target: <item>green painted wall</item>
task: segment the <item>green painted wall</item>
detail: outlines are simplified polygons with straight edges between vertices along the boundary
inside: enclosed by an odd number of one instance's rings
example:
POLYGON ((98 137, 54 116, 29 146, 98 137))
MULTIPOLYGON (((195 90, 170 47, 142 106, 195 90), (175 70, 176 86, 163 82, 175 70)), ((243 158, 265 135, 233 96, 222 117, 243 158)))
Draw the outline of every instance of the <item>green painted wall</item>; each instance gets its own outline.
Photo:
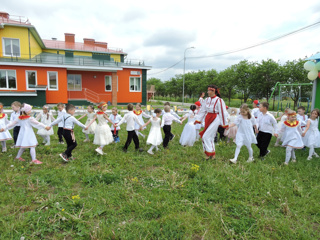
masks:
POLYGON ((140 104, 145 105, 146 105, 147 101, 147 71, 146 69, 142 69, 142 103, 140 104))
POLYGON ((3 96, 0 101, 2 102, 4 106, 11 106, 11 103, 15 101, 18 101, 22 103, 27 103, 33 106, 41 107, 46 104, 46 91, 37 90, 37 96, 3 96))

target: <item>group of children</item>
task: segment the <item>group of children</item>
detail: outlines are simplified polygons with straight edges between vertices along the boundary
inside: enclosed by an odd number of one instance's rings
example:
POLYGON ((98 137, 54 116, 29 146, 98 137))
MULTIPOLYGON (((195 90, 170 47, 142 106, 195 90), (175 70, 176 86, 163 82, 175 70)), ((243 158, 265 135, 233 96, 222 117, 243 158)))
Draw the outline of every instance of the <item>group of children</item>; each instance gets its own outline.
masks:
MULTIPOLYGON (((30 148, 32 163, 41 164, 36 158, 35 148, 38 143, 32 127, 38 128, 37 134, 41 136, 45 145, 50 145, 50 137, 53 133, 53 126, 58 124, 58 133, 59 143, 64 144, 63 137, 67 144, 66 150, 59 155, 65 162, 73 159, 72 152, 77 145, 74 133, 74 124, 80 126, 86 138, 83 142, 90 142, 89 134, 94 134, 93 143, 99 146, 94 150, 103 156, 103 148, 110 143, 120 141, 119 135, 120 125, 126 122, 127 138, 122 151, 126 152, 133 139, 136 151, 144 151, 140 147, 139 136, 145 137, 141 132, 151 122, 151 126, 146 143, 151 145, 147 152, 154 155, 153 149, 158 150, 160 145, 167 148, 170 141, 175 137, 171 132, 172 121, 182 124, 187 119, 179 141, 182 146, 193 146, 195 141, 199 139, 199 131, 204 123, 195 122, 196 116, 200 110, 202 98, 190 107, 190 111, 182 117, 178 116, 170 107, 170 103, 165 103, 164 110, 155 109, 153 115, 149 115, 141 110, 141 105, 137 104, 135 110, 133 104, 127 104, 128 113, 122 118, 118 113, 117 108, 113 108, 110 117, 105 113, 108 106, 104 101, 98 105, 98 110, 95 114, 94 105, 87 106, 87 113, 77 119, 73 116, 76 108, 71 104, 65 106, 61 103, 57 104, 58 112, 57 120, 54 118, 47 105, 43 106, 43 111, 34 118, 30 115, 33 107, 28 104, 22 105, 18 102, 13 102, 11 106, 13 110, 9 121, 7 115, 3 113, 3 106, 0 102, 0 139, 2 146, 2 152, 7 152, 6 141, 13 138, 8 130, 13 129, 13 135, 15 146, 20 148, 16 157, 18 161, 25 161, 21 156, 26 148, 30 148), (86 124, 82 124, 79 120, 87 116, 86 124), (145 124, 143 117, 149 119, 145 124), (162 136, 161 127, 164 133, 164 140, 162 136), (107 123, 111 123, 111 129, 107 123)), ((252 144, 256 144, 260 151, 260 155, 262 159, 270 152, 268 148, 272 135, 277 136, 276 147, 282 140, 282 146, 286 147, 286 157, 285 164, 289 164, 290 158, 294 163, 296 159, 294 149, 308 147, 309 151, 308 161, 314 156, 319 157, 313 149, 320 147, 318 124, 319 110, 314 108, 309 118, 305 115, 303 106, 298 108, 298 117, 294 111, 287 109, 278 123, 272 114, 268 112, 268 102, 260 103, 256 99, 253 104, 254 108, 251 112, 247 104, 243 104, 239 109, 230 109, 229 124, 225 131, 225 135, 236 143, 235 157, 229 161, 236 164, 242 145, 246 146, 249 153, 248 162, 254 162, 252 144)))

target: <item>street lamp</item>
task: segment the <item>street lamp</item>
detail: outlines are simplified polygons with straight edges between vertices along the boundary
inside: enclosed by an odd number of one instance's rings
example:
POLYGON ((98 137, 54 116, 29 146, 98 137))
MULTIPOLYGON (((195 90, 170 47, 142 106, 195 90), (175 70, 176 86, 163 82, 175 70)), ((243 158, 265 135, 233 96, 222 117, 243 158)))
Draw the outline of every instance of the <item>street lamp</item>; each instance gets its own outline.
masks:
POLYGON ((184 103, 184 89, 185 75, 185 63, 186 59, 185 55, 187 50, 189 49, 193 49, 196 47, 188 47, 190 48, 186 48, 184 52, 184 62, 183 77, 183 92, 182 96, 183 94, 182 99, 182 106, 184 103))

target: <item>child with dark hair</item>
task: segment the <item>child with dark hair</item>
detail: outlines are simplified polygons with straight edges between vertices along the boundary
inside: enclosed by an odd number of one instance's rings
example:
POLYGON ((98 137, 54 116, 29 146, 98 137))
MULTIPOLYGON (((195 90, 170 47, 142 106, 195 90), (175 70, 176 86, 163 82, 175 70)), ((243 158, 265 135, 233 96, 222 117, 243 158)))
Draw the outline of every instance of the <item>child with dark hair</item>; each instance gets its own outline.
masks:
POLYGON ((302 131, 304 131, 307 124, 308 118, 307 114, 306 116, 305 113, 305 107, 303 106, 299 106, 297 110, 297 120, 300 122, 302 131))
POLYGON ((67 145, 67 148, 65 152, 59 155, 64 161, 68 162, 69 160, 73 160, 72 153, 72 151, 76 148, 77 144, 74 133, 73 128, 74 130, 74 124, 76 124, 84 129, 88 130, 88 128, 74 117, 75 109, 74 105, 70 104, 66 104, 66 113, 61 116, 51 123, 50 127, 62 122, 63 136, 66 141, 67 145))
POLYGON ((165 134, 165 137, 163 143, 163 147, 165 148, 169 147, 168 146, 169 141, 173 139, 172 136, 175 136, 171 133, 171 129, 172 121, 178 122, 178 123, 182 124, 182 122, 174 117, 170 112, 170 106, 167 106, 167 104, 164 108, 165 113, 162 118, 161 127, 162 127, 165 134))
MULTIPOLYGON (((89 105, 87 108, 87 113, 86 113, 79 118, 77 119, 80 120, 86 116, 87 116, 87 119, 85 125, 88 125, 92 120, 95 116, 94 107, 93 105, 89 105)), ((84 142, 90 142, 89 135, 90 134, 94 134, 96 129, 97 125, 96 121, 92 121, 94 122, 89 126, 90 127, 86 130, 83 129, 82 131, 85 135, 86 139, 85 138, 84 142)))
MULTIPOLYGON (((141 124, 142 124, 143 126, 144 122, 143 118, 151 118, 151 116, 145 113, 141 108, 141 104, 139 103, 136 104, 136 108, 133 112, 138 118, 141 124)), ((145 135, 140 132, 140 128, 138 124, 136 122, 135 127, 136 135, 139 136, 139 135, 143 137, 144 139, 145 137, 145 135)))
POLYGON ((147 125, 151 123, 152 124, 151 126, 147 140, 147 144, 151 144, 152 145, 148 151, 147 152, 152 155, 154 154, 152 150, 155 148, 158 152, 158 146, 163 142, 162 137, 161 129, 160 124, 161 121, 160 117, 162 113, 161 109, 158 108, 154 110, 154 112, 156 115, 152 117, 149 121, 142 126, 142 128, 146 127, 147 125))
POLYGON ((311 160, 313 156, 319 158, 319 155, 315 152, 315 148, 319 148, 320 146, 320 142, 319 137, 320 139, 320 134, 318 129, 319 123, 319 118, 320 112, 318 108, 311 110, 310 117, 307 122, 307 125, 302 135, 304 138, 304 145, 309 148, 309 155, 307 159, 307 160, 311 160))
MULTIPOLYGON (((112 124, 116 124, 120 122, 122 118, 120 114, 118 114, 118 109, 115 107, 113 107, 112 110, 112 114, 110 116, 110 120, 114 123, 112 124)), ((116 143, 120 142, 119 134, 118 134, 120 129, 119 125, 118 127, 114 127, 114 125, 111 126, 111 130, 114 140, 115 144, 116 143)))
POLYGON ((278 137, 278 131, 277 124, 276 120, 272 114, 268 112, 269 103, 265 102, 262 102, 259 107, 261 113, 258 116, 257 121, 258 129, 257 142, 257 146, 260 150, 260 156, 263 161, 266 155, 270 153, 270 150, 268 150, 268 147, 270 143, 273 131, 275 137, 278 137))
POLYGON ((139 140, 137 135, 135 131, 135 124, 137 124, 140 126, 140 130, 141 130, 143 125, 140 122, 137 116, 137 115, 134 114, 133 109, 133 104, 129 103, 131 104, 128 104, 127 108, 129 112, 126 114, 124 116, 119 123, 114 125, 116 127, 120 126, 120 125, 125 122, 127 123, 127 125, 126 129, 128 133, 127 140, 124 147, 123 146, 123 151, 126 152, 128 148, 131 143, 132 139, 133 139, 135 145, 135 149, 140 151, 141 153, 143 150, 144 149, 140 149, 139 146, 139 140))
POLYGON ((195 115, 196 105, 191 105, 190 107, 190 111, 186 114, 184 116, 181 121, 182 122, 187 119, 188 119, 188 121, 184 127, 183 131, 181 135, 179 143, 183 146, 193 146, 195 141, 196 141, 196 130, 194 122, 195 122, 195 115))

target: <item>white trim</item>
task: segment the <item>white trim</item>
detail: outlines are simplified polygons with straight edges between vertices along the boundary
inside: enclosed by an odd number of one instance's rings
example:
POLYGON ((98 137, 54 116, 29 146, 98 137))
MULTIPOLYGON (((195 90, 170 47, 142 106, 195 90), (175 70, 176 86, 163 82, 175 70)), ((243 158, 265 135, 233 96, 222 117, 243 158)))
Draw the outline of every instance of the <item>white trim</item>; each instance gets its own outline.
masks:
POLYGON ((59 90, 58 77, 58 72, 56 71, 47 71, 47 82, 48 90, 51 91, 57 91, 59 90), (49 73, 56 73, 56 84, 57 88, 55 89, 51 89, 50 86, 50 82, 49 73))
POLYGON ((2 47, 4 51, 3 52, 3 56, 10 57, 21 57, 21 50, 20 39, 18 38, 9 38, 3 37, 2 40, 2 47), (11 50, 12 54, 10 55, 6 55, 5 50, 5 45, 4 41, 5 39, 14 40, 18 40, 19 44, 19 56, 14 56, 13 53, 12 44, 12 40, 11 43, 11 50))
POLYGON ((3 96, 37 96, 37 92, 29 92, 31 93, 25 92, 10 92, 0 91, 0 95, 3 96))
POLYGON ((44 64, 34 63, 29 63, 13 62, 9 61, 11 62, 1 62, 1 65, 12 66, 20 66, 37 67, 41 67, 58 68, 70 70, 87 70, 91 71, 104 72, 106 71, 111 72, 115 72, 123 70, 123 68, 119 67, 97 67, 83 66, 65 65, 44 64))
POLYGON ((0 90, 16 90, 18 89, 17 82, 17 77, 16 70, 12 69, 0 69, 0 71, 6 71, 6 82, 7 88, 1 88, 0 86, 0 90), (8 73, 7 71, 13 71, 15 72, 15 76, 16 88, 9 88, 9 84, 8 73))
MULTIPOLYGON (((142 79, 141 75, 139 76, 129 76, 129 92, 142 92, 142 79), (135 78, 134 79, 140 78, 140 90, 139 91, 133 90, 131 90, 131 87, 130 82, 131 78, 135 78)), ((134 81, 134 86, 136 82, 137 81, 134 81)))
POLYGON ((150 66, 138 66, 140 65, 129 66, 124 64, 123 63, 122 68, 127 69, 143 69, 150 70, 153 68, 150 66))
POLYGON ((105 75, 104 78, 104 86, 105 92, 112 92, 112 75, 105 75), (106 90, 106 77, 108 77, 110 81, 111 87, 111 89, 110 90, 106 90))
POLYGON ((67 72, 67 91, 82 91, 82 75, 80 74, 68 74, 67 72), (80 83, 81 87, 80 85, 80 90, 70 90, 68 87, 68 75, 75 75, 73 76, 78 75, 80 76, 80 83))
POLYGON ((26 82, 26 90, 35 90, 37 85, 37 71, 35 70, 25 70, 26 82), (29 88, 29 85, 28 72, 35 72, 35 87, 33 88, 29 88))

